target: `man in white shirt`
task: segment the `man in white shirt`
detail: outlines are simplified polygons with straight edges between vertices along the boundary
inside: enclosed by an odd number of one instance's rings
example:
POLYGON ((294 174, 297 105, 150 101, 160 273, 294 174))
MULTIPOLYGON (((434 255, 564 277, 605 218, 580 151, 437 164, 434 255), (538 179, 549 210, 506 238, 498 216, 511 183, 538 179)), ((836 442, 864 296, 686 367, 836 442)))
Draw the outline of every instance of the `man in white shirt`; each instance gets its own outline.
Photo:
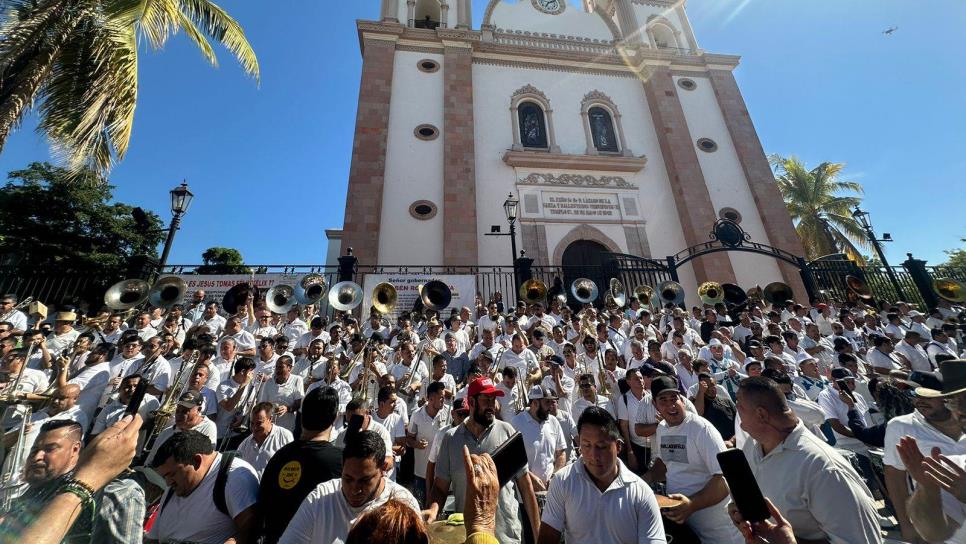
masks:
POLYGON ((317 339, 322 341, 326 345, 331 338, 328 332, 324 331, 324 323, 322 317, 316 317, 311 320, 311 326, 310 330, 302 334, 298 339, 294 346, 293 353, 297 356, 303 355, 307 350, 312 341, 317 339))
POLYGON ((6 294, 0 298, 0 315, 4 315, 8 312, 12 313, 4 320, 11 324, 11 329, 7 332, 12 335, 19 335, 24 333, 27 329, 27 316, 21 311, 12 309, 17 305, 18 299, 16 294, 6 294))
POLYGON ((559 544, 562 535, 565 541, 574 543, 657 544, 667 542, 656 498, 648 485, 625 466, 617 456, 621 447, 620 434, 614 419, 604 410, 593 407, 584 412, 577 424, 581 456, 578 461, 560 470, 551 481, 543 514, 538 544, 559 544))
POLYGON ((939 328, 935 328, 931 330, 931 340, 926 347, 926 351, 928 355, 931 365, 938 368, 939 364, 936 358, 939 355, 949 356, 953 358, 959 358, 954 349, 951 348, 948 342, 949 338, 943 329, 939 328))
POLYGON ((360 431, 346 439, 343 460, 342 478, 322 483, 306 497, 279 540, 279 544, 305 544, 324 543, 341 544, 346 541, 350 528, 360 516, 382 505, 391 498, 401 501, 419 513, 419 505, 410 492, 387 478, 385 460, 387 453, 383 439, 376 433, 369 431, 360 431))
POLYGON ((261 390, 259 400, 263 402, 270 402, 274 404, 277 418, 276 424, 292 432, 295 428, 295 414, 299 409, 304 393, 304 387, 302 378, 292 373, 293 363, 291 357, 286 355, 279 358, 276 364, 273 378, 265 382, 261 390))
POLYGON ((743 451, 762 491, 788 519, 798 541, 821 541, 837 543, 882 543, 875 502, 859 476, 848 462, 837 452, 805 428, 785 401, 784 395, 775 383, 763 376, 745 379, 739 387, 737 404, 741 421, 741 428, 752 437, 744 443, 743 451))
POLYGON ((219 342, 224 341, 229 338, 234 339, 237 351, 240 356, 254 356, 256 353, 256 339, 252 334, 243 328, 241 319, 237 316, 231 316, 226 322, 223 335, 219 342))
POLYGON ((895 347, 896 353, 902 355, 909 364, 912 371, 929 372, 935 370, 935 368, 924 349, 920 345, 922 338, 919 332, 910 329, 906 331, 904 338, 895 347))
POLYGON ((281 328, 280 332, 288 338, 290 342, 295 343, 304 333, 308 331, 308 326, 299 316, 299 310, 297 306, 288 310, 285 323, 281 328))
POLYGON ((896 354, 892 339, 884 336, 873 336, 872 341, 874 348, 867 352, 866 359, 877 374, 888 374, 894 370, 901 370, 907 367, 903 358, 896 354))
POLYGON ((255 364, 251 358, 246 357, 239 359, 235 364, 232 373, 216 387, 216 396, 218 409, 215 420, 217 429, 217 436, 220 442, 231 439, 232 425, 236 417, 240 419, 252 405, 259 401, 255 397, 258 383, 254 382, 255 376, 254 372, 255 364))
MULTIPOLYGON (((1 370, 10 376, 10 380, 2 390, 3 395, 14 394, 42 393, 49 387, 49 380, 43 372, 25 367, 26 363, 26 350, 11 350, 4 358, 1 370), (16 377, 22 370, 22 375, 15 389, 16 377)), ((19 404, 7 409, 2 425, 3 429, 9 429, 19 424, 23 420, 26 409, 25 405, 19 404)))
POLYGON ((162 498, 155 521, 145 540, 146 544, 156 544, 170 542, 225 542, 230 541, 247 542, 256 534, 257 524, 256 504, 258 489, 258 477, 251 465, 239 458, 229 458, 215 451, 205 435, 194 431, 186 431, 172 437, 158 448, 156 460, 151 466, 168 482, 169 488, 162 498))
POLYGON ((605 397, 597 394, 597 388, 594 376, 588 373, 585 373, 578 376, 578 384, 579 398, 574 401, 571 413, 574 420, 578 420, 585 409, 591 406, 598 406, 608 411, 616 420, 616 411, 611 401, 605 397))
POLYGON ((429 459, 429 448, 434 442, 440 431, 451 423, 451 409, 444 401, 444 383, 436 381, 428 385, 426 397, 426 403, 411 416, 407 431, 407 446, 414 449, 414 485, 415 493, 421 505, 425 504, 426 482, 426 470, 429 459))
POLYGON ((90 352, 85 361, 85 366, 77 373, 69 375, 65 372, 66 368, 61 368, 58 374, 58 385, 62 387, 68 384, 77 385, 81 390, 78 405, 85 414, 89 421, 92 420, 102 393, 110 377, 110 366, 106 358, 108 353, 106 346, 98 345, 90 352))
POLYGON ((533 374, 538 373, 540 366, 534 353, 526 348, 526 340, 523 334, 517 334, 512 337, 511 348, 503 352, 499 362, 497 362, 497 369, 500 370, 508 366, 512 367, 517 371, 518 379, 524 379, 526 384, 527 379, 533 374))
POLYGON ((260 478, 273 454, 294 439, 292 432, 279 425, 273 424, 272 419, 275 406, 267 402, 255 404, 251 411, 251 434, 241 442, 237 450, 240 457, 252 466, 260 478))
POLYGON ((683 347, 678 351, 677 358, 678 363, 674 365, 677 379, 682 385, 686 391, 690 388, 698 383, 698 373, 692 365, 693 357, 690 349, 683 347))
POLYGON ((833 387, 827 389, 821 393, 816 401, 825 415, 833 430, 836 441, 836 447, 850 451, 860 455, 868 456, 868 446, 856 438, 849 428, 848 405, 839 398, 839 382, 843 383, 854 398, 854 408, 858 413, 865 426, 871 425, 868 416, 869 409, 862 395, 855 394, 855 376, 846 368, 835 368, 830 372, 833 379, 833 387))
POLYGON ((140 339, 144 342, 158 334, 157 329, 151 325, 151 314, 148 312, 141 312, 136 319, 135 328, 140 339))
POLYGON ((193 323, 196 325, 203 325, 208 328, 209 333, 216 338, 221 336, 226 324, 226 319, 218 314, 220 307, 219 302, 211 301, 206 304, 205 310, 199 319, 193 323))
POLYGON ((740 544, 744 539, 731 523, 727 512, 728 490, 716 456, 726 448, 722 437, 709 421, 686 410, 683 395, 679 392, 677 381, 668 375, 652 379, 651 388, 653 403, 663 419, 658 426, 654 439, 654 464, 646 476, 656 482, 666 474, 668 497, 682 501, 679 505, 664 510, 664 515, 672 521, 688 525, 703 542, 740 544))
POLYGON ((168 361, 162 356, 162 339, 158 336, 154 336, 142 342, 141 353, 143 357, 133 362, 124 372, 124 376, 137 374, 149 382, 148 393, 157 396, 162 395, 169 385, 171 378, 171 367, 168 361))
POLYGON ((517 414, 510 423, 523 435, 531 480, 535 491, 545 491, 554 473, 564 467, 566 461, 565 452, 567 445, 567 439, 557 418, 550 415, 553 404, 557 401, 557 397, 551 390, 540 385, 535 385, 530 389, 528 397, 529 403, 528 409, 517 414))
POLYGON ((256 365, 256 373, 269 374, 274 374, 276 364, 280 356, 275 349, 276 341, 272 338, 265 338, 259 341, 257 348, 257 356, 255 356, 256 365))
POLYGON ((401 360, 387 370, 395 379, 400 388, 400 392, 410 411, 414 411, 417 405, 417 401, 422 384, 428 379, 429 373, 425 364, 421 361, 415 359, 413 345, 410 341, 404 341, 399 344, 398 352, 401 360))
POLYGON ((149 454, 145 461, 145 466, 150 466, 162 447, 172 436, 189 431, 196 431, 208 438, 213 448, 217 441, 217 429, 214 421, 204 416, 201 411, 204 400, 202 395, 196 391, 187 391, 179 397, 175 413, 174 424, 161 431, 153 445, 149 454))
POLYGON ((69 311, 55 313, 55 325, 52 333, 46 339, 46 347, 52 353, 61 353, 63 350, 68 349, 73 345, 80 333, 72 326, 77 318, 76 313, 69 311))
MULTIPOLYGON (((124 378, 121 383, 117 395, 112 397, 110 401, 98 414, 89 433, 93 437, 103 432, 124 417, 127 405, 141 378, 135 374, 124 378)), ((146 393, 138 411, 144 421, 160 406, 157 398, 146 393)), ((147 430, 142 427, 142 432, 147 430)))

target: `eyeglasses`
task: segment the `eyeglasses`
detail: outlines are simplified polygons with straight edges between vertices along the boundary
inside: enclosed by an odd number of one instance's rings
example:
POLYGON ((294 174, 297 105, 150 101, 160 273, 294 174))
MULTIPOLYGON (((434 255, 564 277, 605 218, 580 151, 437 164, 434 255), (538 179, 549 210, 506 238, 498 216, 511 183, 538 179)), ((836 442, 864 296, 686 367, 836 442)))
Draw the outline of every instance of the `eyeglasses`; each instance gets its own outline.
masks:
POLYGON ((587 389, 592 387, 592 384, 588 383, 582 383, 578 386, 582 389, 587 389))

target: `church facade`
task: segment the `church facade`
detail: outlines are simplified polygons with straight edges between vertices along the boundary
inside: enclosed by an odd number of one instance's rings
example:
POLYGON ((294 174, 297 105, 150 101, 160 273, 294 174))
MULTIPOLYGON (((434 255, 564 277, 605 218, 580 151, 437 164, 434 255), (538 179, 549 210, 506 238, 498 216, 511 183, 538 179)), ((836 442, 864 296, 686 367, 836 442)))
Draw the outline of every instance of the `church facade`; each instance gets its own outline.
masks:
MULTIPOLYGON (((799 255, 803 253, 733 74, 740 58, 701 50, 680 0, 583 0, 582 7, 564 0, 490 0, 479 26, 473 25, 471 0, 381 0, 381 21, 358 21, 363 68, 341 248, 352 247, 360 263, 391 265, 508 265, 511 258, 506 236, 485 236, 497 227, 508 232, 503 203, 510 194, 519 201, 517 243, 537 265, 571 265, 594 257, 594 252, 615 252, 660 259, 707 240, 716 219, 734 219, 755 240, 799 255)), ((699 257, 678 270, 686 289, 706 280, 735 283, 746 288, 782 280, 801 291, 798 269, 767 256, 738 252, 720 252, 699 257)))

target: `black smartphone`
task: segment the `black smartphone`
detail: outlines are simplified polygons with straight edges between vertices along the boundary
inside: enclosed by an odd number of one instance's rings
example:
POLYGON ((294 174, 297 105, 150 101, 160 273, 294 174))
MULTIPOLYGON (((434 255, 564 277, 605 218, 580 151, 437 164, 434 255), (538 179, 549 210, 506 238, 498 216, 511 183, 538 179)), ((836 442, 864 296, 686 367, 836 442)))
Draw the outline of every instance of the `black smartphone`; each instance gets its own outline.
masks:
POLYGON ((737 449, 732 449, 718 453, 717 458, 723 474, 729 486, 730 493, 736 505, 744 520, 751 522, 757 522, 766 520, 770 518, 770 513, 766 503, 752 471, 743 452, 737 449))
POLYGON ((523 437, 521 433, 517 432, 508 439, 495 450, 491 456, 495 465, 500 486, 501 488, 509 481, 519 474, 522 469, 526 468, 528 461, 523 437))
POLYGON ((142 378, 138 382, 137 386, 131 396, 124 413, 124 417, 128 416, 132 416, 138 413, 139 410, 149 385, 148 381, 142 378))
POLYGON ((855 397, 850 389, 849 389, 845 380, 836 380, 836 383, 840 391, 844 392, 851 398, 854 403, 855 401, 855 397))

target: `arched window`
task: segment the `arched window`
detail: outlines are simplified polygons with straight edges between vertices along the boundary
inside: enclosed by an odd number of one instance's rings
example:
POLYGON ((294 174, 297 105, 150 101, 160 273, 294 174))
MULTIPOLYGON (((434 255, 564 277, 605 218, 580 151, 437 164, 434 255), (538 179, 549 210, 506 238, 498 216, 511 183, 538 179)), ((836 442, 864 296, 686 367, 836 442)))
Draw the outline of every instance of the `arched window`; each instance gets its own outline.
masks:
POLYGON ((543 110, 536 104, 532 102, 523 102, 518 107, 518 116, 520 136, 520 142, 524 148, 539 148, 544 149, 548 148, 548 142, 545 118, 543 110))
POLYGON ((611 115, 603 108, 598 106, 590 108, 588 114, 592 137, 595 148, 601 152, 613 152, 615 153, 619 151, 618 140, 611 115))

